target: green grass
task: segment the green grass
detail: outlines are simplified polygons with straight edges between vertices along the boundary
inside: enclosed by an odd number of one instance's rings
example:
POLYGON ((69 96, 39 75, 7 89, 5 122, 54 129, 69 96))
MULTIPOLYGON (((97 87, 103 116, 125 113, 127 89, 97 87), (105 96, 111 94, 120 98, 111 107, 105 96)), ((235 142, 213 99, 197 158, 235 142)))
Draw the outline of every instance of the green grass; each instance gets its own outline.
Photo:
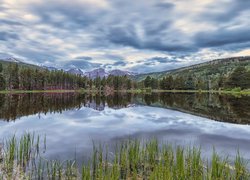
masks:
POLYGON ((75 92, 80 92, 80 90, 3 90, 5 91, 0 91, 0 94, 13 94, 28 93, 60 93, 75 92))
MULTIPOLYGON (((140 89, 120 90, 115 90, 112 92, 119 93, 132 93, 136 94, 145 93, 159 93, 163 92, 176 93, 215 93, 222 94, 241 95, 250 95, 250 90, 239 90, 235 88, 236 89, 228 90, 168 90, 154 89, 150 90, 140 89)), ((76 90, 8 90, 0 91, 0 94, 11 94, 30 93, 66 93, 70 92, 87 93, 92 93, 96 94, 105 91, 93 89, 78 89, 76 90)))
POLYGON ((41 141, 40 137, 33 134, 27 133, 20 138, 12 137, 6 140, 0 152, 0 179, 81 179, 85 180, 92 179, 102 179, 106 180, 113 179, 165 179, 206 179, 210 180, 217 179, 249 179, 250 175, 246 163, 242 157, 237 153, 234 162, 230 163, 227 158, 220 157, 215 151, 209 160, 202 159, 201 150, 195 147, 189 147, 187 148, 179 146, 175 147, 170 144, 160 146, 157 140, 154 139, 150 141, 142 142, 138 140, 127 140, 117 144, 114 152, 110 152, 107 147, 93 145, 92 157, 88 164, 77 165, 75 160, 67 160, 63 161, 55 160, 47 160, 42 157, 40 151, 46 147, 46 139, 41 141))

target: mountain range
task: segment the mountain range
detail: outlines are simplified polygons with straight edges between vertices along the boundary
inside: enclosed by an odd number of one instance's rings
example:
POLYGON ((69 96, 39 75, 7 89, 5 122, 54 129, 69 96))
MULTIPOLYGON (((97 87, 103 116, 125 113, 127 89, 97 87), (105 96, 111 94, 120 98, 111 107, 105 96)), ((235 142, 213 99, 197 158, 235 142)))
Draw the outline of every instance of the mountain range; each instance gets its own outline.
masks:
MULTIPOLYGON (((140 81, 144 80, 148 75, 155 78, 160 79, 168 75, 176 76, 180 75, 184 77, 192 74, 200 78, 205 77, 211 77, 211 79, 220 74, 227 74, 231 72, 235 67, 239 66, 243 66, 250 70, 250 56, 243 56, 241 57, 236 57, 217 59, 203 63, 193 65, 176 69, 169 70, 160 72, 155 72, 142 74, 116 69, 109 71, 104 70, 106 69, 100 68, 85 72, 78 68, 72 68, 64 71, 72 74, 76 74, 89 77, 90 79, 94 79, 98 77, 102 78, 111 75, 118 76, 122 76, 126 75, 132 78, 133 80, 140 81)), ((18 59, 11 57, 6 58, 0 58, 1 62, 5 67, 8 62, 18 63, 21 67, 22 66, 33 68, 46 69, 51 71, 54 70, 59 70, 54 67, 38 66, 30 64, 24 63, 18 59)))
POLYGON ((81 69, 77 68, 73 68, 66 71, 67 72, 72 74, 83 75, 81 76, 86 76, 91 79, 94 79, 98 77, 102 78, 104 77, 108 77, 109 75, 118 76, 125 76, 125 75, 129 76, 133 76, 137 75, 137 73, 116 69, 109 71, 104 70, 106 69, 101 68, 95 69, 91 71, 83 72, 81 69))
MULTIPOLYGON (((85 76, 89 77, 90 79, 94 79, 98 77, 102 78, 104 77, 108 77, 109 75, 118 76, 122 76, 126 75, 129 76, 133 76, 138 75, 138 73, 126 71, 116 69, 109 71, 104 70, 106 69, 100 68, 89 71, 84 72, 82 69, 78 68, 70 68, 72 69, 64 70, 64 71, 69 73, 78 75, 85 76)), ((50 67, 42 65, 43 66, 32 65, 34 64, 29 64, 25 63, 18 59, 13 57, 8 57, 4 58, 0 58, 0 60, 4 65, 8 63, 17 63, 21 66, 26 66, 34 68, 39 68, 46 69, 50 71, 59 70, 59 69, 50 66, 50 67)))

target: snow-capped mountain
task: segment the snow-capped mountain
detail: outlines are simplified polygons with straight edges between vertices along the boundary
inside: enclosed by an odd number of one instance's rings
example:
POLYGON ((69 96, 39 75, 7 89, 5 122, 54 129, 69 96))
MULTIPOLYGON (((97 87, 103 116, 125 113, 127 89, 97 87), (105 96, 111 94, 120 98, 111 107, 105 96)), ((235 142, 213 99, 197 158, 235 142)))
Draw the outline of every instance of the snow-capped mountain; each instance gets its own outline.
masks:
POLYGON ((9 62, 21 63, 21 61, 13 57, 8 57, 6 58, 0 58, 1 60, 9 62))
POLYGON ((123 75, 133 76, 137 74, 137 73, 127 71, 123 71, 118 69, 113 70, 109 71, 110 76, 111 75, 118 76, 125 76, 123 75))
POLYGON ((57 68, 49 66, 50 67, 46 66, 43 66, 41 67, 50 71, 54 71, 59 70, 57 68))
MULTIPOLYGON (((98 77, 102 78, 104 77, 108 77, 109 75, 118 76, 123 76, 127 75, 128 76, 133 76, 137 75, 137 73, 116 69, 109 71, 104 70, 106 69, 101 68, 95 69, 91 71, 88 71, 84 73, 82 69, 78 68, 72 68, 68 70, 63 70, 67 73, 74 74, 78 75, 85 76, 91 79, 94 79, 98 77)), ((34 65, 25 63, 18 59, 13 57, 7 56, 4 57, 4 56, 0 54, 0 60, 8 62, 23 64, 30 66, 38 67, 49 70, 50 71, 54 71, 59 70, 58 68, 50 66, 40 65, 34 65)))
POLYGON ((106 77, 110 75, 117 76, 125 76, 123 75, 133 76, 137 74, 132 72, 127 71, 123 71, 118 69, 112 70, 108 72, 104 71, 106 70, 102 68, 100 68, 87 72, 84 73, 84 76, 86 76, 92 79, 94 79, 98 77, 102 77, 100 78, 106 77))
POLYGON ((83 73, 81 69, 77 68, 74 68, 70 69, 67 71, 66 72, 71 74, 82 75, 83 75, 83 73))
POLYGON ((103 68, 99 68, 88 72, 85 72, 84 75, 85 76, 89 77, 90 79, 94 79, 98 77, 103 78, 103 77, 107 77, 109 75, 103 68))

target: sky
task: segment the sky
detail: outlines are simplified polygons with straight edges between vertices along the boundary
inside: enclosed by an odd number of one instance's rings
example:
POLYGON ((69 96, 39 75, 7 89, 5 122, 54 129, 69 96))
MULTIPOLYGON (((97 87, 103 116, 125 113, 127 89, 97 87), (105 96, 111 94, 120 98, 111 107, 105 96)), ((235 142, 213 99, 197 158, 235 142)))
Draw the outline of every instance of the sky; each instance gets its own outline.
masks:
POLYGON ((14 57, 29 63, 67 69, 76 67, 86 71, 101 67, 109 70, 117 68, 142 73, 168 70, 219 58, 250 55, 250 0, 244 0, 132 0, 34 0, 0 0, 0 57, 14 57))

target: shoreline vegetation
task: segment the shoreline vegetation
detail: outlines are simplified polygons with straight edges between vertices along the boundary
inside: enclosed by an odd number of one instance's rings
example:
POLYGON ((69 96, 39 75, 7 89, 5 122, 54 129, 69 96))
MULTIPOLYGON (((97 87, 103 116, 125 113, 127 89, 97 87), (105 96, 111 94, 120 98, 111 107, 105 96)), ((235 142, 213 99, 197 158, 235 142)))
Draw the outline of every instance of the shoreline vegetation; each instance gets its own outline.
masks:
POLYGON ((186 68, 179 70, 171 70, 173 71, 136 75, 115 74, 106 76, 99 74, 99 71, 91 75, 71 73, 63 70, 51 70, 40 68, 32 68, 16 63, 0 62, 0 89, 1 93, 6 93, 10 90, 12 93, 19 92, 73 92, 89 92, 93 93, 100 92, 106 93, 121 92, 144 93, 155 92, 200 92, 236 94, 250 94, 250 64, 249 57, 243 57, 239 58, 233 58, 228 61, 225 60, 206 63, 202 65, 186 67, 186 68))
POLYGON ((121 90, 114 90, 108 91, 93 89, 78 89, 74 90, 68 89, 70 90, 65 89, 51 90, 4 90, 0 91, 0 94, 10 94, 29 93, 71 93, 69 92, 76 93, 102 93, 106 94, 119 93, 165 93, 163 92, 170 93, 216 93, 220 94, 245 95, 250 95, 250 90, 243 90, 236 88, 237 89, 225 90, 172 90, 152 89, 146 88, 145 89, 141 89, 121 90))
POLYGON ((201 154, 201 148, 191 147, 174 146, 170 144, 163 144, 154 139, 147 141, 141 141, 137 139, 130 139, 117 143, 114 150, 109 149, 111 146, 99 145, 93 143, 92 156, 88 162, 79 162, 75 159, 71 160, 48 160, 42 155, 47 151, 46 140, 46 136, 43 138, 33 133, 26 133, 19 137, 13 136, 5 140, 0 147, 0 179, 80 179, 84 180, 93 179, 209 179, 250 179, 250 173, 246 161, 240 155, 239 151, 237 152, 234 161, 229 161, 228 157, 223 157, 217 154, 214 149, 210 159, 204 159, 201 154))

